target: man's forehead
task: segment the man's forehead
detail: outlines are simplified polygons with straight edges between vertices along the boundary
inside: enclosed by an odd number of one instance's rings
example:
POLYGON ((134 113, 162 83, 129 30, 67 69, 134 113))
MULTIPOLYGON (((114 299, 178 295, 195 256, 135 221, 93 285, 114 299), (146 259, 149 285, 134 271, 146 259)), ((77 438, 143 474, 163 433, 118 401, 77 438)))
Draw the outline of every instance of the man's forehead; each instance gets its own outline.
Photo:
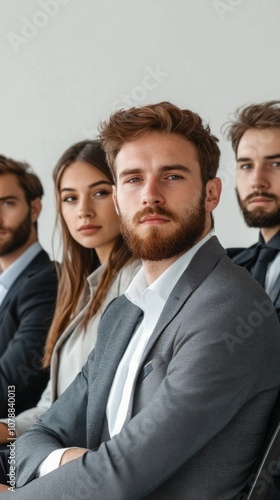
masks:
POLYGON ((280 129, 273 128, 275 129, 250 129, 245 132, 241 138, 237 149, 236 158, 237 162, 244 161, 256 158, 270 159, 274 157, 280 157, 280 129))
POLYGON ((264 129, 249 129, 245 132, 241 138, 238 146, 238 150, 244 148, 254 147, 257 145, 259 149, 261 148, 270 147, 276 145, 280 145, 280 128, 266 128, 264 129))
POLYGON ((25 194, 23 188, 22 188, 16 175, 12 173, 0 173, 0 190, 1 196, 8 196, 25 197, 25 194))
POLYGON ((124 143, 115 158, 115 165, 119 172, 124 169, 131 168, 145 168, 151 160, 155 160, 159 168, 168 165, 185 165, 187 166, 190 161, 198 162, 198 156, 196 148, 192 143, 181 136, 173 133, 169 134, 163 134, 156 132, 150 132, 147 135, 135 140, 124 143))

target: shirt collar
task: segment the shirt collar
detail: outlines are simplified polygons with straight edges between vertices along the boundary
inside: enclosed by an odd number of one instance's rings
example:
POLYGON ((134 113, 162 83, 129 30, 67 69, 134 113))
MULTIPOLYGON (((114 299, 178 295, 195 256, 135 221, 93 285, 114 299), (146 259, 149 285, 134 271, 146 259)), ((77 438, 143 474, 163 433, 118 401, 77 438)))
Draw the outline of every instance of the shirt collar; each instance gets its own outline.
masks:
MULTIPOLYGON (((266 246, 274 248, 278 250, 280 250, 280 231, 279 231, 267 242, 266 246)), ((265 245, 265 242, 261 233, 259 235, 259 241, 257 246, 259 247, 265 245)))
POLYGON ((99 266, 87 277, 87 281, 89 285, 90 289, 91 288, 97 287, 100 281, 100 279, 105 270, 107 266, 107 263, 104 263, 99 266))
POLYGON ((11 287, 14 282, 23 271, 35 257, 42 249, 41 245, 37 242, 36 242, 30 246, 4 271, 0 275, 0 284, 8 291, 11 287))
POLYGON ((138 272, 125 292, 125 296, 133 303, 143 309, 142 303, 144 295, 146 291, 151 291, 156 294, 165 302, 166 302, 172 290, 179 279, 190 263, 195 254, 203 244, 213 236, 212 232, 210 232, 190 249, 186 252, 167 268, 162 275, 160 275, 149 287, 144 273, 143 266, 138 272))

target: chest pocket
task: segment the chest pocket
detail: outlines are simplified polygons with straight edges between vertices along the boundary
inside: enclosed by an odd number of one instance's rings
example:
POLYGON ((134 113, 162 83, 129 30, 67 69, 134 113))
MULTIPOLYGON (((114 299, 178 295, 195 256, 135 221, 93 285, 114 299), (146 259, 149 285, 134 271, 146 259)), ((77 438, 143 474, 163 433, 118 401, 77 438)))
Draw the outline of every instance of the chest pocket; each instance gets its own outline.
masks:
POLYGON ((137 414, 143 407, 147 405, 154 396, 157 390, 165 376, 167 371, 168 365, 167 361, 161 356, 157 356, 146 363, 140 371, 135 389, 135 393, 133 409, 133 415, 137 414))

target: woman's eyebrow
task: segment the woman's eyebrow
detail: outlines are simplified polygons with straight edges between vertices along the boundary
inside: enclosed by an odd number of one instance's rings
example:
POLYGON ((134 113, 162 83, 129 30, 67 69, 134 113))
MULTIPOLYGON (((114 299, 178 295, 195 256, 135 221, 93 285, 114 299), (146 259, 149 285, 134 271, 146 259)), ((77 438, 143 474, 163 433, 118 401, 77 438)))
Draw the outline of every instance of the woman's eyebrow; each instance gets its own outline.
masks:
MULTIPOLYGON (((103 181, 98 181, 93 183, 88 186, 88 188, 91 188, 104 184, 112 186, 112 183, 109 181, 101 180, 103 181)), ((78 189, 69 187, 65 187, 60 190, 61 193, 67 191, 75 191, 78 189)))

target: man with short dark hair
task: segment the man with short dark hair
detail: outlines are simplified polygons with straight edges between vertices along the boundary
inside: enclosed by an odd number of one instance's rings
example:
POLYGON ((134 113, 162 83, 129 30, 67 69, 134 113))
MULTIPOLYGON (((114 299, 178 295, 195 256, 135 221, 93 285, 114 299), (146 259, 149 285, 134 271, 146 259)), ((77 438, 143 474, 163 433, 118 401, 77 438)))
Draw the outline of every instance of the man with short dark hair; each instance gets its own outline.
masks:
POLYGON ((228 126, 228 136, 231 140, 237 162, 236 189, 237 199, 245 221, 249 227, 256 227, 260 229, 259 242, 248 248, 234 248, 228 249, 228 254, 234 262, 248 269, 255 278, 265 289, 270 297, 276 309, 279 321, 280 321, 280 101, 271 101, 263 103, 251 105, 238 109, 234 119, 228 126))
POLYGON ((16 490, 10 485, 11 492, 3 492, 3 498, 47 500, 59 498, 108 500, 167 499, 185 500, 212 499, 229 500, 237 497, 245 486, 262 443, 268 419, 280 386, 279 358, 280 354, 280 329, 273 305, 265 293, 245 271, 231 262, 211 230, 213 225, 212 212, 220 201, 221 181, 216 176, 220 154, 216 139, 197 114, 168 103, 117 111, 101 128, 101 138, 116 181, 113 196, 121 221, 122 232, 134 254, 143 259, 143 265, 124 295, 109 305, 101 320, 95 350, 90 355, 87 363, 73 383, 35 425, 16 441, 16 490))
POLYGON ((41 198, 43 194, 43 188, 39 179, 34 173, 30 172, 30 168, 26 163, 18 162, 0 155, 0 418, 17 413, 36 405, 46 385, 48 378, 48 373, 42 370, 41 363, 42 352, 54 309, 57 287, 57 279, 54 265, 38 242, 37 227, 37 222, 41 209, 41 198), (8 413, 9 408, 13 410, 8 413))

